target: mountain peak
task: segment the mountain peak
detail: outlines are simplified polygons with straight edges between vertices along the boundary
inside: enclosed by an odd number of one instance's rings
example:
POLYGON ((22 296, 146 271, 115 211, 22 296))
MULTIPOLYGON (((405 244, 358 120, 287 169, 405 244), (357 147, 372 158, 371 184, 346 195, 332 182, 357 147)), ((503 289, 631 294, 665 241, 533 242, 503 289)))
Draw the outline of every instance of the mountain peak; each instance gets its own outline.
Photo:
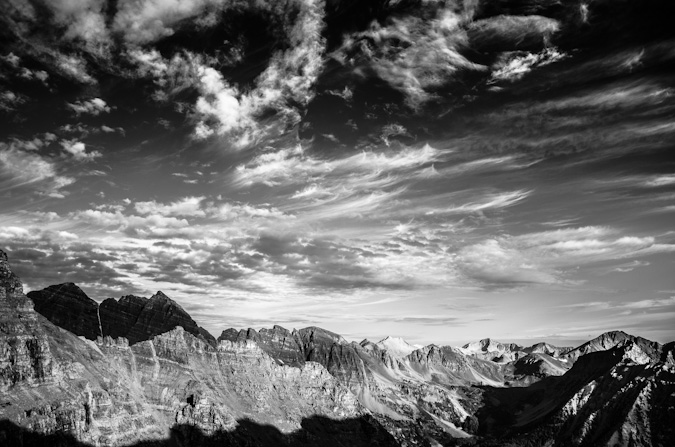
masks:
POLYGON ((476 352, 483 351, 481 352, 497 351, 505 350, 505 346, 501 343, 494 340, 490 338, 485 338, 475 342, 468 343, 462 346, 463 349, 468 350, 472 352, 476 352))
POLYGON ((404 357, 408 355, 417 349, 418 349, 422 346, 412 345, 402 338, 398 337, 388 336, 376 343, 376 345, 383 349, 387 351, 392 355, 396 357, 404 357))
POLYGON ((167 301, 171 303, 175 303, 173 300, 161 291, 157 291, 154 295, 152 295, 150 299, 153 300, 163 301, 167 301))
POLYGON ((606 339, 612 339, 612 340, 629 338, 630 337, 634 337, 631 335, 626 333, 626 332, 619 330, 615 330, 613 331, 609 331, 602 334, 598 337, 595 338, 606 339))
POLYGON ((98 310, 99 306, 97 302, 90 298, 82 289, 72 282, 67 282, 62 284, 52 285, 42 290, 28 292, 28 297, 33 301, 35 310, 44 316, 56 325, 76 334, 94 340, 103 335, 99 321, 98 310))

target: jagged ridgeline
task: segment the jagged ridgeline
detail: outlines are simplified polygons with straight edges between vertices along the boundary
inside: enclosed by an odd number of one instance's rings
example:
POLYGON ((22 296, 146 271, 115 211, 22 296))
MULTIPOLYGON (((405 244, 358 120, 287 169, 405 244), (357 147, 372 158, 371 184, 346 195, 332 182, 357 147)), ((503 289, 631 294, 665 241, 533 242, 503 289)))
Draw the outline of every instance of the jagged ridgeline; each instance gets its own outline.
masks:
POLYGON ((562 446, 675 446, 675 376, 674 343, 664 345, 621 332, 608 332, 578 347, 556 347, 542 342, 528 347, 485 339, 458 348, 447 346, 415 346, 395 337, 357 343, 315 326, 291 331, 277 325, 270 329, 224 330, 217 340, 201 327, 176 302, 160 292, 148 299, 130 295, 97 303, 71 282, 24 294, 20 280, 12 273, 5 253, 0 250, 0 445, 5 446, 296 446, 397 446, 401 445, 562 446))

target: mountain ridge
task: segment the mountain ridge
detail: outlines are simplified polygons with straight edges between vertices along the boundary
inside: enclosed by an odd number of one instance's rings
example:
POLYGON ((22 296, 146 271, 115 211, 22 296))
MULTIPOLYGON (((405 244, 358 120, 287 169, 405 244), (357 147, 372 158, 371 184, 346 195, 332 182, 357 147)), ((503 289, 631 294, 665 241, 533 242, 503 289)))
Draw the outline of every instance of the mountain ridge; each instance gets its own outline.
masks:
MULTIPOLYGON (((404 355, 395 348, 413 349, 409 342, 390 336, 378 342, 349 342, 338 334, 315 326, 290 330, 278 325, 259 329, 225 329, 214 344, 182 319, 168 319, 158 326, 157 320, 175 312, 191 319, 178 303, 159 291, 150 298, 125 295, 97 308, 107 329, 112 320, 104 313, 120 311, 120 333, 132 334, 132 339, 106 334, 102 323, 95 341, 73 332, 83 328, 59 313, 74 312, 67 306, 39 306, 47 315, 37 313, 0 252, 0 328, 7 334, 1 340, 27 340, 24 346, 10 341, 9 362, 15 369, 2 369, 3 386, 0 391, 9 404, 0 408, 0 415, 21 424, 11 433, 72 433, 79 442, 110 445, 166 438, 170 427, 186 423, 222 440, 240 423, 234 415, 253 414, 280 427, 298 427, 299 416, 313 409, 342 418, 373 417, 361 423, 383 438, 384 445, 455 445, 476 442, 484 446, 555 441, 583 445, 588 442, 632 439, 646 447, 645 440, 673 438, 660 420, 636 427, 637 413, 651 407, 667 412, 671 401, 658 397, 668 390, 675 373, 675 341, 664 345, 618 331, 607 332, 573 349, 538 343, 528 347, 485 339, 461 347, 426 345, 404 355), (598 390, 598 396, 617 395, 605 416, 616 422, 588 427, 582 423, 603 398, 587 397, 589 389, 598 390), (105 429, 121 417, 149 428, 137 431, 105 429), (38 387, 28 400, 12 392, 26 385, 38 387), (652 428, 666 433, 655 438, 648 433, 652 428), (162 408, 170 417, 148 410, 152 407, 162 408), (58 420, 67 420, 70 428, 62 428, 58 420), (138 407, 129 414, 129 401, 138 407)), ((50 303, 64 301, 89 304, 92 300, 71 282, 44 290, 73 292, 36 297, 50 303)), ((320 435, 325 424, 315 427, 320 435)))
POLYGON ((177 325, 212 344, 216 345, 216 339, 207 331, 199 326, 178 303, 160 291, 148 298, 131 295, 125 295, 117 299, 113 298, 105 299, 99 304, 74 283, 68 282, 50 286, 44 289, 28 292, 27 296, 34 302, 36 310, 55 324, 93 341, 99 337, 109 336, 127 338, 131 345, 170 330, 177 325))

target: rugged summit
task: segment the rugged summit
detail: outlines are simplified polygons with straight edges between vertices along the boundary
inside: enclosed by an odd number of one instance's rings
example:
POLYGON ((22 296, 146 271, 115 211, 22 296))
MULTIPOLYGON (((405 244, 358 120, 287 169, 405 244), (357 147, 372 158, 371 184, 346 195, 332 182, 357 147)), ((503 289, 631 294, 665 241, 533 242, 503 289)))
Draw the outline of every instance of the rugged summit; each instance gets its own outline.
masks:
POLYGON ((603 351, 614 348, 615 346, 629 342, 633 343, 652 357, 661 349, 659 344, 646 339, 628 334, 622 331, 612 331, 603 334, 573 349, 562 355, 563 358, 573 361, 586 354, 594 352, 603 351))
POLYGON ((88 296, 76 285, 71 282, 58 285, 50 286, 42 290, 29 292, 27 296, 35 302, 35 310, 58 326, 91 340, 96 340, 99 336, 125 337, 132 345, 168 331, 180 325, 187 331, 215 346, 217 342, 212 335, 198 325, 181 306, 160 291, 150 298, 127 295, 117 300, 110 298, 103 301, 100 305, 88 296))
POLYGON ((182 307, 159 290, 150 299, 128 295, 118 301, 110 298, 101 303, 100 310, 102 324, 105 335, 128 338, 130 344, 149 339, 153 336, 167 331, 177 326, 183 327, 186 331, 215 345, 215 338, 205 330, 199 327, 196 323, 182 307))

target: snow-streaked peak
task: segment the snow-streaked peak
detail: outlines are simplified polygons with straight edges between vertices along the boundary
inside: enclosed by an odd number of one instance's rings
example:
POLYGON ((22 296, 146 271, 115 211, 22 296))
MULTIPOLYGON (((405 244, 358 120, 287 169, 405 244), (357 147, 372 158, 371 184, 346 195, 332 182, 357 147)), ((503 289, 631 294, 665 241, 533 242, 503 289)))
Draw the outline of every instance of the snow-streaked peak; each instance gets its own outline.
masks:
POLYGON ((462 346, 462 350, 466 353, 493 352, 504 352, 507 348, 505 345, 489 338, 469 343, 462 346))
POLYGON ((414 351, 423 347, 422 345, 414 345, 409 343, 402 338, 398 337, 388 336, 376 343, 376 345, 385 350, 391 355, 395 357, 404 357, 408 355, 414 351))

